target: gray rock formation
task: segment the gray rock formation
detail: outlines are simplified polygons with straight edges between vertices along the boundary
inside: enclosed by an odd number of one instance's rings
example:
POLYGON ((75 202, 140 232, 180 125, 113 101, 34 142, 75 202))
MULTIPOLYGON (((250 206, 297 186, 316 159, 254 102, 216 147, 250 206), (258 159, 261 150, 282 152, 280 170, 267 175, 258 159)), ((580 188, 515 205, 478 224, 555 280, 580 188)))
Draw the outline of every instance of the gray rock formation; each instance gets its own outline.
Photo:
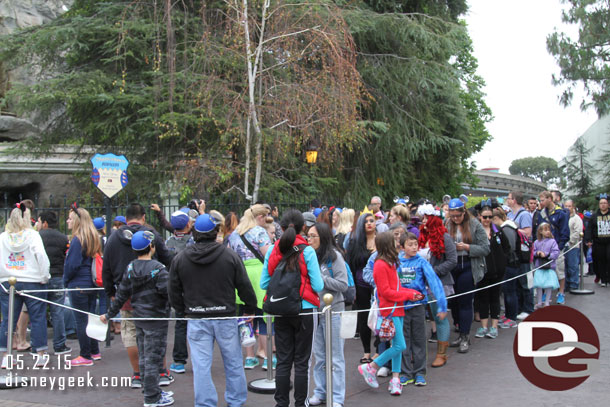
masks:
POLYGON ((9 34, 18 29, 40 25, 48 22, 54 19, 68 10, 73 3, 73 0, 2 0, 0 3, 0 35, 9 34))
POLYGON ((20 141, 30 137, 34 137, 39 133, 39 129, 27 120, 9 116, 0 116, 0 143, 5 142, 20 141))

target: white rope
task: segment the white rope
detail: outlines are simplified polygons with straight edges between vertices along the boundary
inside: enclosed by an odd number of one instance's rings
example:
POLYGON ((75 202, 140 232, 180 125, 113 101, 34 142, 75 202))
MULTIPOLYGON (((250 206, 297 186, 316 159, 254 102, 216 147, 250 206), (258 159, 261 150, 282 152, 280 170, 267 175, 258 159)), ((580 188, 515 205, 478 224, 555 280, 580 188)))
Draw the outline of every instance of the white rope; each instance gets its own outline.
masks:
MULTIPOLYGON (((28 290, 16 291, 17 294, 38 300, 46 303, 89 315, 96 316, 100 316, 98 315, 44 299, 28 294, 34 292, 48 292, 68 290, 75 291, 98 290, 103 288, 91 288, 87 289, 70 289, 48 290, 28 290)), ((130 320, 135 321, 181 321, 220 320, 241 319, 245 316, 227 316, 225 317, 187 318, 167 317, 169 318, 119 318, 121 317, 110 318, 114 321, 130 320)), ((460 296, 467 295, 493 287, 519 278, 527 274, 543 268, 552 263, 553 259, 538 267, 518 275, 505 280, 469 291, 463 293, 451 295, 447 299, 456 298, 460 296)), ((334 314, 368 312, 372 309, 344 311, 331 311, 334 314)), ((563 258, 565 254, 574 249, 579 248, 582 242, 579 242, 577 245, 572 247, 565 252, 561 252, 556 261, 563 258)), ((436 302, 438 300, 432 300, 425 302, 406 306, 406 308, 411 308, 436 302)), ((299 316, 316 315, 320 315, 324 313, 318 310, 299 314, 299 316)), ((268 316, 276 318, 286 316, 280 315, 265 315, 263 316, 254 316, 250 318, 264 318, 268 316)), ((2 283, 0 285, 7 294, 9 293, 2 283)), ((394 307, 377 308, 383 310, 393 309, 394 307)))

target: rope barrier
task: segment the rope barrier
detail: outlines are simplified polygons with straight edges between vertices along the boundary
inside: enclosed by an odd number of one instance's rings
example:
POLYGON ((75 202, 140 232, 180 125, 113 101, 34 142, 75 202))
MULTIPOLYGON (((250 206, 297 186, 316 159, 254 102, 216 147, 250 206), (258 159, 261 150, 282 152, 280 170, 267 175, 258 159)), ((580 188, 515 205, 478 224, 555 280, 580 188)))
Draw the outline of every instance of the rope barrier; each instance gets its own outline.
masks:
MULTIPOLYGON (((89 315, 95 316, 99 315, 76 309, 72 307, 57 303, 31 295, 28 293, 39 292, 76 291, 83 291, 102 290, 103 288, 96 288, 71 289, 41 290, 28 290, 16 291, 16 294, 35 299, 46 303, 89 315)), ((125 320, 140 321, 156 320, 165 321, 187 321, 191 320, 195 321, 208 320, 220 320, 241 319, 245 316, 230 316, 228 317, 183 318, 172 317, 164 318, 139 318, 135 317, 129 318, 123 318, 117 317, 110 319, 114 321, 121 321, 125 320)), ((448 300, 454 298, 478 292, 519 278, 540 269, 542 269, 553 262, 553 259, 538 267, 508 279, 482 287, 462 293, 456 294, 446 297, 448 300)), ((344 311, 332 311, 333 314, 368 312, 372 309, 368 309, 344 311)), ((581 246, 582 242, 580 242, 566 251, 561 253, 555 261, 563 258, 565 254, 581 246)), ((299 313, 298 316, 315 315, 320 315, 324 313, 318 310, 309 312, 299 313)), ((411 305, 405 307, 410 308, 437 302, 436 299, 425 302, 411 305)), ((392 309, 395 307, 384 307, 377 310, 385 310, 392 309)), ((270 315, 275 318, 285 317, 281 315, 270 315)), ((1 284, 4 292, 8 294, 8 290, 1 284)), ((252 318, 264 318, 264 316, 252 316, 252 318)))

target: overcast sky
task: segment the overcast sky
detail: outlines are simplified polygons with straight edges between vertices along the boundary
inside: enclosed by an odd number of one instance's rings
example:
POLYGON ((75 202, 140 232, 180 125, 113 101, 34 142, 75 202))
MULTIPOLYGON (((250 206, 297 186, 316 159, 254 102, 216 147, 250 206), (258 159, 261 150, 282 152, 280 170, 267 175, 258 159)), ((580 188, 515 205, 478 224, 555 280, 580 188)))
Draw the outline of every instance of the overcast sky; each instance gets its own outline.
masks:
POLYGON ((593 109, 582 113, 579 108, 580 100, 575 97, 572 107, 562 108, 557 101, 562 89, 551 84, 551 74, 560 72, 553 58, 546 50, 546 37, 557 27, 565 27, 561 21, 562 5, 559 0, 468 0, 470 10, 466 19, 474 47, 474 54, 480 64, 478 72, 486 82, 485 91, 487 95, 485 100, 496 118, 487 126, 494 139, 487 143, 483 151, 473 157, 478 169, 489 167, 500 167, 500 172, 507 173, 512 160, 529 156, 550 156, 558 161, 566 155, 567 149, 598 119, 593 109))

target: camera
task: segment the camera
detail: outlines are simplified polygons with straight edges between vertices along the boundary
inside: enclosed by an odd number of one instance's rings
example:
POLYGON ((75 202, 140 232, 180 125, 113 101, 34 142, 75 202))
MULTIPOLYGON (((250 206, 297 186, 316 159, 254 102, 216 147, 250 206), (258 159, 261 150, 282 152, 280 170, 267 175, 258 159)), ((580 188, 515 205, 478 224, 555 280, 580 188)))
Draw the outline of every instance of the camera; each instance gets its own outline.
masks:
POLYGON ((199 203, 200 201, 196 199, 192 199, 187 205, 188 208, 193 210, 198 211, 199 203))

